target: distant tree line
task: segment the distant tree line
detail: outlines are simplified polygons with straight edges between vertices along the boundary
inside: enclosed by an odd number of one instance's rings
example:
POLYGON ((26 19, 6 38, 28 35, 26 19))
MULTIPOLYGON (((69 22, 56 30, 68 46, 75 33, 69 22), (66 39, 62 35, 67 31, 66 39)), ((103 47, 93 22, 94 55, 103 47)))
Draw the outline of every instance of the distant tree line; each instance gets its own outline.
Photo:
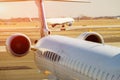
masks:
POLYGON ((5 19, 0 19, 0 22, 25 22, 38 21, 40 19, 38 18, 29 18, 25 17, 27 18, 17 18, 5 19))
POLYGON ((120 16, 106 16, 94 17, 84 16, 80 16, 82 17, 74 17, 74 19, 78 21, 81 20, 92 20, 95 19, 93 20, 102 19, 120 19, 120 16))
MULTIPOLYGON (((101 19, 120 19, 120 16, 104 16, 96 17, 82 16, 78 17, 80 16, 76 17, 73 18, 77 21, 82 20, 91 20, 96 19, 94 20, 101 19)), ((27 17, 23 18, 19 17, 21 18, 17 18, 5 19, 0 19, 0 22, 26 22, 39 21, 39 18, 29 18, 27 17)))

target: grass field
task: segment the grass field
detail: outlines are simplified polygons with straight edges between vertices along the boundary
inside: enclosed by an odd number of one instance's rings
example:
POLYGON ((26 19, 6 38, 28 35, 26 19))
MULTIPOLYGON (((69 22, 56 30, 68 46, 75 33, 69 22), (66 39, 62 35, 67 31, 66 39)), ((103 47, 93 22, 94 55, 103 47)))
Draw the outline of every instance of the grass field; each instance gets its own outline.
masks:
MULTIPOLYGON (((112 25, 112 26, 116 25, 120 25, 120 20, 114 19, 109 19, 107 20, 80 20, 79 22, 77 21, 74 23, 72 27, 77 26, 81 26, 81 25, 85 28, 75 29, 77 30, 62 31, 58 32, 54 31, 51 32, 51 34, 57 34, 67 36, 76 38, 77 37, 82 33, 84 32, 93 31, 97 32, 101 34, 105 40, 105 42, 119 42, 120 40, 120 26, 114 27, 109 27, 93 28, 95 27, 91 28, 87 28, 84 26, 104 26, 109 25, 107 26, 112 25)), ((10 36, 12 34, 17 33, 21 33, 25 34, 30 37, 30 38, 32 42, 33 43, 36 39, 40 39, 40 29, 39 25, 41 25, 37 22, 12 22, 14 23, 10 23, 4 24, 6 23, 1 23, 0 28, 0 45, 5 45, 5 42, 9 35, 10 36)))

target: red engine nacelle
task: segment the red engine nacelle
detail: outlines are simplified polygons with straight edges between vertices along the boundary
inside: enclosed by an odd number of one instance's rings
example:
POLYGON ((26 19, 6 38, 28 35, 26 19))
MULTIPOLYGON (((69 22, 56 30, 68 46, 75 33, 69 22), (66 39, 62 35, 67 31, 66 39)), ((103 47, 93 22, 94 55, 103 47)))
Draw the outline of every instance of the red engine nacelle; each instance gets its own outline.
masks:
POLYGON ((6 41, 6 45, 7 51, 11 53, 13 55, 19 57, 21 57, 25 55, 29 52, 31 44, 31 42, 29 38, 25 35, 20 33, 15 33, 17 34, 14 34, 9 37, 8 38, 6 41))

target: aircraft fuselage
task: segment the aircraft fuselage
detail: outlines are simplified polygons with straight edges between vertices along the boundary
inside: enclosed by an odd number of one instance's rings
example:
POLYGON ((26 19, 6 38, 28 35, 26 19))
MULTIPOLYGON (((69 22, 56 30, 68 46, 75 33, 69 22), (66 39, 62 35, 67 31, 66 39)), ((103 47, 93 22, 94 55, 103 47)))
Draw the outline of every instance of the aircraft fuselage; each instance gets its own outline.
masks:
POLYGON ((35 45, 38 49, 35 53, 35 60, 37 64, 38 68, 39 68, 42 70, 47 70, 51 72, 59 78, 65 80, 120 80, 120 48, 113 47, 106 45, 100 44, 82 40, 60 36, 54 35, 56 36, 49 36, 45 37, 38 41, 39 42, 35 45))

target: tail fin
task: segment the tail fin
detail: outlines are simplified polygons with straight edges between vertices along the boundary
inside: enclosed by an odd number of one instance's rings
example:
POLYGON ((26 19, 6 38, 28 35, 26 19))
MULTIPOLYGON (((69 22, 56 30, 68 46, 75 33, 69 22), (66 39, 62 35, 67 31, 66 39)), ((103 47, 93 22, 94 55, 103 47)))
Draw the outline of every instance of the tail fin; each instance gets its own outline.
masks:
MULTIPOLYGON (((44 7, 43 0, 36 0, 36 3, 38 7, 39 14, 41 26, 41 28, 40 32, 41 38, 45 36, 45 35, 49 35, 50 34, 50 30, 48 28, 45 15, 44 7)), ((46 0, 49 1, 54 1, 67 2, 75 2, 86 3, 90 3, 90 1, 86 0, 46 0)))
POLYGON ((45 36, 46 35, 50 34, 50 32, 47 25, 45 13, 44 8, 43 0, 36 0, 36 3, 38 7, 39 14, 41 26, 41 28, 40 32, 41 38, 45 36))

